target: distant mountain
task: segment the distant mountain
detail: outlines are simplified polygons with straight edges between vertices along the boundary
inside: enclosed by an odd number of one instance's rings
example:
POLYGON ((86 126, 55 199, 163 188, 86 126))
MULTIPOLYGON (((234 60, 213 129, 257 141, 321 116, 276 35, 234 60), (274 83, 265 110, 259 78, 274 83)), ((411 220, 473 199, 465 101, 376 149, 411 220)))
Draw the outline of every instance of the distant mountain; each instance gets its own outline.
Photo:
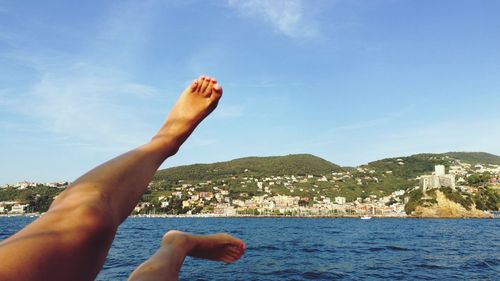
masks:
MULTIPOLYGON (((302 198, 343 197, 349 202, 360 199, 380 198, 402 190, 407 192, 397 200, 409 199, 405 209, 410 214, 414 211, 421 212, 421 216, 430 216, 428 212, 440 211, 440 216, 444 216, 444 209, 439 204, 449 206, 448 202, 435 194, 430 199, 417 187, 419 183, 417 177, 433 172, 435 165, 441 164, 448 168, 459 163, 500 165, 500 156, 482 152, 450 152, 438 154, 420 154, 390 158, 375 161, 356 167, 341 167, 326 160, 310 154, 264 157, 249 157, 209 164, 198 164, 175 167, 158 171, 155 176, 142 200, 157 203, 159 197, 171 196, 175 192, 181 191, 183 198, 187 198, 190 193, 207 191, 224 190, 231 199, 247 199, 253 196, 272 195, 287 195, 298 196, 302 198)), ((459 191, 440 189, 447 198, 468 210, 475 208, 482 210, 496 210, 500 208, 500 191, 483 187, 473 195, 459 191)), ((47 209, 53 197, 63 190, 45 187, 27 189, 5 188, 0 190, 0 201, 14 201, 27 202, 35 198, 46 198, 37 203, 39 212, 47 209), (44 188, 54 193, 45 194, 44 188)), ((475 168, 467 170, 474 176, 475 168)))
POLYGON ((417 154, 411 156, 390 158, 374 161, 362 166, 363 167, 374 170, 378 172, 391 171, 394 176, 406 179, 415 178, 420 175, 429 173, 434 171, 434 166, 439 164, 448 166, 454 162, 454 159, 451 159, 441 154, 417 154))
POLYGON ((342 171, 341 167, 328 161, 313 155, 307 154, 296 154, 295 155, 264 157, 249 157, 237 159, 229 161, 209 164, 197 164, 170 168, 158 171, 153 180, 157 180, 174 181, 182 179, 197 180, 208 180, 224 178, 230 176, 245 174, 251 175, 262 176, 289 175, 305 175, 309 174, 316 175, 330 174, 336 171, 342 171))
POLYGON ((450 152, 442 154, 474 165, 477 164, 487 164, 500 165, 500 156, 495 155, 493 154, 482 152, 450 152))
POLYGON ((373 169, 377 171, 391 170, 395 176, 407 179, 414 178, 420 175, 433 172, 435 165, 445 165, 446 167, 457 164, 457 160, 468 163, 472 165, 481 164, 485 164, 500 165, 500 156, 483 152, 448 152, 437 154, 425 153, 408 156, 390 158, 374 161, 362 166, 363 167, 373 169))
POLYGON ((398 189, 404 189, 419 183, 414 179, 420 175, 433 173, 435 165, 443 165, 447 167, 458 164, 458 160, 474 165, 479 163, 500 165, 500 156, 482 152, 449 152, 437 154, 426 153, 390 158, 375 161, 354 168, 348 167, 342 167, 326 160, 310 154, 301 154, 282 156, 260 157, 248 157, 210 164, 197 164, 170 168, 158 171, 155 175, 153 181, 160 181, 164 184, 176 182, 180 180, 198 181, 227 179, 236 176, 254 176, 261 177, 291 175, 311 175, 318 176, 329 175, 333 172, 351 172, 354 176, 358 176, 357 168, 362 168, 374 171, 372 175, 382 181, 365 181, 363 186, 354 186, 348 181, 339 184, 340 188, 348 187, 352 190, 359 189, 351 196, 362 194, 361 188, 372 191, 379 190, 386 192, 391 192, 398 189), (387 173, 391 173, 389 177, 387 173))

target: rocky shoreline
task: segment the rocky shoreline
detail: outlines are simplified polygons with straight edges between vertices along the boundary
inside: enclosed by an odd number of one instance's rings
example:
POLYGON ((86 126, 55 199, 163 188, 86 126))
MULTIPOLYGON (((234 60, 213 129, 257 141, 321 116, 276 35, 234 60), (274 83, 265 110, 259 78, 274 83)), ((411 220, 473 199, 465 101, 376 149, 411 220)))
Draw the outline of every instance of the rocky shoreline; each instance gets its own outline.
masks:
POLYGON ((448 199, 441 191, 436 191, 436 199, 437 203, 427 207, 421 206, 416 207, 415 211, 412 212, 411 217, 424 218, 493 218, 493 215, 487 212, 480 210, 476 209, 475 205, 471 206, 470 211, 461 205, 448 199))

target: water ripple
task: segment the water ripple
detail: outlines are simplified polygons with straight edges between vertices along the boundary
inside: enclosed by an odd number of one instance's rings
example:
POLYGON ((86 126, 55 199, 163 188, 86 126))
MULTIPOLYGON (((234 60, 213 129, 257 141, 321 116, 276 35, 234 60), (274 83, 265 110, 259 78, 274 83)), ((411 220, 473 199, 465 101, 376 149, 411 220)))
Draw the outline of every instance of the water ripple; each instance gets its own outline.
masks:
MULTIPOLYGON (((303 219, 203 218, 184 219, 174 218, 157 219, 149 218, 134 218, 128 220, 120 227, 105 264, 97 280, 125 280, 135 267, 156 251, 163 233, 171 229, 176 229, 202 234, 227 231, 247 242, 247 251, 240 261, 230 265, 187 258, 181 272, 180 280, 263 280, 268 281, 287 280, 437 280, 500 280, 500 239, 498 235, 500 220, 437 220, 381 219, 373 220, 368 224, 358 219, 303 219)), ((0 239, 4 239, 34 220, 22 217, 2 218, 0 220, 0 239)))

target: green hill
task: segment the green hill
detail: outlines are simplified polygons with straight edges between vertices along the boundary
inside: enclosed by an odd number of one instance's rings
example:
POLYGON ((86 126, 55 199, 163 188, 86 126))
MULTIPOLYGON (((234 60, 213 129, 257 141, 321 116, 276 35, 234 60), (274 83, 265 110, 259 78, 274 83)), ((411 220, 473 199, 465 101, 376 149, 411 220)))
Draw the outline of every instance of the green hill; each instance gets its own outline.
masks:
POLYGON ((363 166, 363 167, 373 169, 378 172, 391 171, 394 176, 406 179, 413 179, 423 174, 428 174, 434 171, 434 165, 443 165, 448 166, 454 163, 454 160, 442 154, 417 154, 411 156, 403 157, 389 158, 375 161, 363 166))
POLYGON ((250 176, 257 176, 261 177, 265 176, 286 175, 304 175, 309 174, 316 175, 329 174, 333 172, 343 170, 339 166, 321 158, 308 154, 297 154, 295 155, 264 157, 249 157, 237 159, 229 161, 210 164, 197 164, 170 168, 158 171, 153 180, 175 181, 182 180, 214 180, 236 175, 246 174, 250 176))
MULTIPOLYGON (((448 168, 452 165, 467 163, 472 165, 479 164, 500 165, 500 156, 481 152, 450 152, 439 154, 419 154, 402 157, 387 158, 356 167, 341 167, 324 159, 308 154, 265 157, 249 157, 209 164, 198 164, 175 167, 158 171, 155 175, 148 189, 143 197, 143 201, 158 203, 159 197, 169 197, 175 192, 178 197, 170 203, 178 205, 192 194, 217 190, 224 190, 230 199, 247 199, 253 196, 270 195, 291 195, 303 198, 345 197, 350 202, 362 198, 379 198, 389 195, 395 191, 406 190, 406 195, 400 195, 399 201, 408 196, 410 200, 406 210, 410 212, 419 206, 434 203, 415 188, 419 184, 417 177, 432 173, 436 164, 444 165, 448 168)), ((466 177, 469 184, 481 188, 473 195, 454 192, 442 192, 452 201, 460 204, 467 209, 473 203, 480 209, 495 210, 500 207, 500 190, 486 185, 490 177, 489 173, 479 182, 470 181, 473 176, 481 178, 481 174, 468 165, 463 165, 472 176, 466 177)), ((0 201, 10 201, 29 202, 35 211, 45 211, 53 199, 62 189, 39 188, 19 189, 9 187, 0 190, 0 201)))
MULTIPOLYGON (((321 158, 308 154, 266 157, 249 157, 211 164, 198 164, 171 168, 158 171, 153 180, 154 191, 167 191, 175 189, 184 183, 196 184, 203 181, 225 182, 232 190, 254 194, 258 194, 256 184, 242 184, 243 178, 251 178, 260 179, 267 177, 290 175, 300 176, 313 175, 315 179, 304 183, 295 183, 294 186, 303 191, 295 191, 294 195, 312 196, 313 190, 329 197, 344 196, 350 201, 360 197, 364 198, 371 195, 384 196, 398 190, 412 188, 418 185, 417 177, 426 174, 432 174, 435 165, 456 165, 459 160, 472 164, 476 163, 491 164, 499 157, 488 153, 455 153, 432 154, 428 153, 378 160, 355 168, 341 167, 321 158), (332 172, 343 172, 342 176, 332 176, 332 172), (316 179, 327 176, 327 181, 320 182, 316 179)), ((283 185, 277 185, 273 189, 276 193, 292 195, 283 185)))
POLYGON ((392 171, 394 176, 409 179, 416 177, 423 174, 429 174, 434 171, 434 165, 444 165, 447 167, 458 164, 457 160, 468 163, 472 165, 479 164, 485 164, 500 165, 500 156, 482 152, 447 152, 449 153, 435 154, 426 153, 424 154, 417 154, 405 157, 400 157, 390 158, 374 161, 367 164, 362 167, 370 168, 379 171, 389 170, 392 171))
POLYGON ((478 164, 487 164, 500 165, 500 156, 495 155, 493 154, 482 152, 449 152, 442 154, 468 163, 469 163, 473 165, 478 164))

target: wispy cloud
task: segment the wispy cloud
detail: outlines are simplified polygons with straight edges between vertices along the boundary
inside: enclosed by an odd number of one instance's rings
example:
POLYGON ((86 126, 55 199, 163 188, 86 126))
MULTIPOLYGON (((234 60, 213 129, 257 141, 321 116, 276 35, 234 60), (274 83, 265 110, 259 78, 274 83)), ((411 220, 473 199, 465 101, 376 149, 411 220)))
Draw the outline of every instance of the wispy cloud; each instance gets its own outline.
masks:
POLYGON ((30 108, 26 113, 40 121, 45 128, 53 133, 72 136, 84 141, 113 146, 130 146, 140 141, 138 135, 146 126, 141 120, 141 112, 130 101, 139 97, 148 97, 157 91, 150 86, 137 83, 132 83, 122 77, 113 70, 97 68, 90 65, 80 65, 54 72, 48 71, 41 73, 41 77, 28 94, 28 99, 23 103, 30 108))
MULTIPOLYGON (((148 11, 149 5, 126 5, 102 22, 100 27, 101 33, 96 35, 94 40, 78 53, 69 53, 44 47, 30 48, 30 44, 24 44, 25 48, 17 48, 0 55, 13 65, 17 64, 33 73, 31 85, 0 91, 0 106, 6 110, 13 111, 22 116, 32 118, 33 122, 43 132, 50 133, 55 137, 68 137, 57 142, 61 145, 80 146, 91 145, 100 149, 122 150, 143 142, 157 124, 150 124, 145 117, 151 112, 141 107, 142 103, 156 98, 159 91, 154 87, 131 79, 130 69, 123 62, 123 51, 131 61, 142 52, 144 41, 148 40, 146 32, 141 31, 149 25, 148 11), (123 43, 119 53, 112 52, 118 43, 123 43), (130 36, 130 29, 126 26, 133 26, 133 37, 130 36)), ((13 43, 29 41, 29 37, 17 38, 13 43)))
POLYGON ((304 9, 305 6, 301 0, 228 0, 229 6, 235 8, 238 12, 244 16, 264 21, 269 24, 278 32, 292 38, 312 38, 319 35, 319 30, 316 24, 312 18, 309 18, 304 9))

